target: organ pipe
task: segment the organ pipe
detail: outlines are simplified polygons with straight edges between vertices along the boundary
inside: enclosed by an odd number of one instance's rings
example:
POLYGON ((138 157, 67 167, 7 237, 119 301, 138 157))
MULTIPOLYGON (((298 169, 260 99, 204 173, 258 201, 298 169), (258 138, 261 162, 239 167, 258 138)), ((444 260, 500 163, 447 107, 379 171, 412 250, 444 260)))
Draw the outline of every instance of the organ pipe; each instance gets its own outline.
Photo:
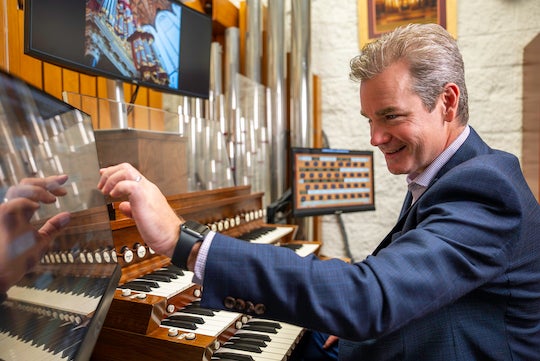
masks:
POLYGON ((268 18, 267 25, 268 29, 267 44, 268 51, 267 62, 268 85, 267 94, 267 123, 270 164, 271 173, 269 171, 270 185, 268 190, 270 201, 274 201, 283 195, 286 187, 287 128, 286 121, 285 56, 284 41, 285 15, 284 0, 273 0, 268 2, 268 18))

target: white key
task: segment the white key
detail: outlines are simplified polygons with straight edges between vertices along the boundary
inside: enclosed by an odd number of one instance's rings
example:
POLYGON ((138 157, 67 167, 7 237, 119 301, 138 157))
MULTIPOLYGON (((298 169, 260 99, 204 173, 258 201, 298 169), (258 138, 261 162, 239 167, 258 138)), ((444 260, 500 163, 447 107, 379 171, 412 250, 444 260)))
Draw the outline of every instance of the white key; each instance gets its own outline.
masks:
POLYGON ((68 358, 63 358, 61 352, 55 355, 55 354, 44 349, 44 346, 36 347, 32 345, 8 334, 9 333, 0 332, 0 359, 7 361, 41 360, 46 361, 51 360, 65 360, 68 358))
POLYGON ((15 300, 30 303, 39 306, 49 307, 53 304, 55 309, 63 311, 75 313, 83 315, 89 315, 97 309, 101 297, 93 297, 81 295, 77 295, 62 293, 54 291, 45 290, 15 286, 12 286, 7 293, 9 298, 15 300))
POLYGON ((262 235, 256 239, 249 242, 254 243, 258 243, 269 244, 274 243, 278 241, 283 237, 293 232, 294 228, 292 227, 283 227, 277 226, 275 229, 263 235, 262 235))

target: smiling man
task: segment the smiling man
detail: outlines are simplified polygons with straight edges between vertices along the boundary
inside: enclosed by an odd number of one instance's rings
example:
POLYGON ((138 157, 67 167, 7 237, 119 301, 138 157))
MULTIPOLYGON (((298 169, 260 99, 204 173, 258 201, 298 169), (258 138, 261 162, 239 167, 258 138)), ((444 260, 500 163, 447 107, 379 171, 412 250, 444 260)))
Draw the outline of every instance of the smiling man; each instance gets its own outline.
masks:
POLYGON ((460 91, 458 85, 451 83, 447 83, 441 86, 442 91, 428 108, 414 91, 414 80, 409 73, 409 63, 405 60, 401 60, 389 66, 383 73, 377 75, 373 78, 362 82, 360 90, 362 107, 362 114, 369 119, 371 134, 371 144, 377 147, 383 152, 389 171, 394 174, 418 174, 424 171, 462 132, 465 128, 465 122, 460 122, 456 115, 460 91))
POLYGON ((128 201, 121 204, 122 211, 134 218, 146 243, 156 251, 172 258, 172 263, 195 271, 195 281, 204 285, 201 304, 207 307, 230 309, 292 323, 339 337, 339 352, 335 345, 322 349, 325 339, 314 333, 314 344, 303 357, 307 360, 338 358, 342 360, 434 360, 539 360, 540 353, 540 206, 527 185, 516 156, 490 148, 468 124, 468 110, 463 61, 455 41, 441 26, 430 24, 400 27, 367 46, 351 63, 351 77, 360 82, 361 113, 369 119, 372 144, 384 154, 389 171, 394 174, 406 174, 409 187, 398 222, 371 255, 361 262, 350 265, 338 260, 322 261, 313 256, 303 258, 288 250, 268 245, 251 244, 212 232, 177 217, 157 188, 127 163, 103 169, 99 189, 114 197, 128 196, 128 201))

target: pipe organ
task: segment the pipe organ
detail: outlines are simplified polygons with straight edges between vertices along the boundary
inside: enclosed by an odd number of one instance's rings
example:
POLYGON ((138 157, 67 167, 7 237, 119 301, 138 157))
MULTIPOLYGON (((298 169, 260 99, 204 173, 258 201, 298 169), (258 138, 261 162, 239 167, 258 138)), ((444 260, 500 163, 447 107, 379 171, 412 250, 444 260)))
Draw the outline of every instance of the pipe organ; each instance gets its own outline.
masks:
MULTIPOLYGON (((168 258, 158 255, 144 243, 137 231, 135 224, 116 210, 117 203, 103 198, 95 189, 99 166, 120 162, 116 150, 106 151, 104 143, 120 143, 132 138, 135 143, 144 144, 160 137, 160 132, 128 129, 125 120, 112 122, 118 129, 93 131, 88 115, 31 87, 30 91, 8 75, 0 72, 0 124, 0 192, 4 192, 25 177, 41 177, 61 173, 69 174, 68 195, 51 206, 43 206, 33 219, 36 227, 53 214, 65 210, 72 213, 72 222, 55 241, 36 267, 8 290, 6 300, 0 304, 0 359, 8 361, 34 358, 52 360, 151 360, 181 357, 187 360, 288 360, 305 331, 293 325, 260 319, 237 312, 203 309, 198 303, 204 289, 191 282, 192 274, 172 266, 168 258), (13 111, 4 103, 7 85, 15 84, 21 91, 15 104, 32 104, 36 106, 13 111)), ((158 143, 177 147, 179 137, 188 149, 163 153, 175 159, 185 156, 190 169, 177 169, 185 179, 182 185, 163 178, 169 203, 178 215, 206 224, 215 231, 254 243, 266 243, 289 248, 302 256, 318 252, 321 243, 296 240, 298 225, 266 224, 265 205, 280 197, 286 188, 287 102, 284 38, 284 3, 280 0, 268 2, 267 68, 259 69, 260 1, 253 0, 248 3, 248 13, 256 14, 250 23, 248 75, 240 75, 238 29, 230 27, 225 30, 227 44, 223 48, 215 42, 210 102, 204 112, 199 100, 182 97, 172 122, 159 115, 165 129, 176 133, 174 138, 169 132, 158 143), (209 151, 215 155, 205 169, 224 168, 221 172, 192 171, 209 158, 202 153, 209 151), (221 84, 221 54, 224 50, 224 84, 221 84), (206 149, 207 144, 214 144, 217 150, 206 149)), ((81 94, 79 101, 65 100, 79 107, 97 101, 81 94)), ((303 69, 293 81, 302 85, 310 75, 309 69, 303 69)), ((309 108, 299 107, 303 110, 301 127, 309 123, 309 108)), ((149 149, 140 148, 141 152, 140 160, 150 154, 149 149)), ((305 41, 300 41, 305 46, 298 51, 303 55, 308 48, 305 41)), ((302 99, 291 99, 292 103, 306 105, 302 99)), ((166 166, 166 157, 161 157, 161 165, 166 166)), ((110 86, 119 91, 118 85, 108 82, 110 86)), ((163 172, 157 171, 155 177, 161 177, 163 172)), ((116 99, 120 107, 127 105, 116 99)))
MULTIPOLYGON (((95 188, 99 175, 98 152, 89 117, 76 109, 20 82, 4 73, 0 73, 0 112, 1 182, 1 190, 5 193, 25 177, 44 177, 61 173, 68 173, 67 194, 52 205, 43 205, 33 221, 36 227, 58 211, 70 211, 73 219, 64 232, 56 238, 37 266, 8 289, 6 300, 0 304, 2 315, 0 323, 0 360, 12 361, 23 359, 72 360, 122 360, 126 359, 151 360, 179 357, 188 360, 229 359, 233 358, 286 360, 294 350, 304 331, 301 327, 250 317, 237 312, 203 309, 197 304, 204 290, 192 282, 192 273, 174 267, 168 258, 157 254, 144 243, 133 221, 117 211, 118 201, 106 200, 95 188)), ((297 226, 282 224, 267 224, 262 192, 254 192, 246 185, 168 195, 168 202, 178 215, 206 224, 213 230, 246 241, 290 248, 302 256, 317 252, 320 243, 295 241, 297 226)), ((17 247, 14 243, 8 253, 12 254, 17 247)))

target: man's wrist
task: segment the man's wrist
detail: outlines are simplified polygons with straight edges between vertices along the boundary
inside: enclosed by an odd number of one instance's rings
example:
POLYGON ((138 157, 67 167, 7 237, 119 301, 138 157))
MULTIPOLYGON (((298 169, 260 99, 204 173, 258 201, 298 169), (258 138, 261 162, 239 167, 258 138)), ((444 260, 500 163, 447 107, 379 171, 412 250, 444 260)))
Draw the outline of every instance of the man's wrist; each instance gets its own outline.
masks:
POLYGON ((205 226, 193 221, 187 221, 180 226, 180 230, 178 240, 172 254, 171 261, 173 264, 183 269, 188 269, 188 265, 194 266, 195 260, 193 256, 190 258, 191 252, 193 248, 197 243, 202 241, 210 230, 205 226))
POLYGON ((187 270, 192 271, 194 271, 197 260, 197 259, 199 252, 200 247, 201 249, 202 242, 198 242, 193 245, 193 246, 187 261, 187 270))

